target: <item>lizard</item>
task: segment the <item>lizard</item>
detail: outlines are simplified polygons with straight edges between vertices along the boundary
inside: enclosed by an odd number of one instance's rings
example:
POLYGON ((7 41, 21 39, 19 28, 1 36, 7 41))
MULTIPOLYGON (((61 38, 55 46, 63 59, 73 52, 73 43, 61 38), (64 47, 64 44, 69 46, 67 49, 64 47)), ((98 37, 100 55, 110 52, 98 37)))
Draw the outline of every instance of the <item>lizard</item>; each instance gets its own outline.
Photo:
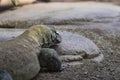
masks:
POLYGON ((43 67, 44 67, 51 71, 60 71, 66 68, 67 67, 63 64, 62 63, 57 53, 54 49, 49 49, 49 47, 57 44, 61 42, 61 37, 56 31, 56 30, 50 28, 44 25, 34 25, 25 31, 24 33, 17 37, 11 40, 9 40, 5 42, 0 43, 0 69, 6 70, 12 76, 13 80, 29 80, 36 76, 43 67), (47 64, 44 64, 45 63, 47 64))

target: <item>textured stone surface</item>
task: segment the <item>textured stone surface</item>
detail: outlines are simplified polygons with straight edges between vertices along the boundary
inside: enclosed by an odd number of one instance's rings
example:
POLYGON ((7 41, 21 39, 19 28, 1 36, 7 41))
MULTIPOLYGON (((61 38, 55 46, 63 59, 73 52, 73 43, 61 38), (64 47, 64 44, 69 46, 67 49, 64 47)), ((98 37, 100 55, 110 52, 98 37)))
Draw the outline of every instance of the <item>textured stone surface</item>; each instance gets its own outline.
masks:
POLYGON ((99 48, 89 39, 85 37, 78 34, 73 33, 69 32, 62 31, 64 32, 60 32, 60 34, 62 37, 62 41, 59 45, 59 47, 58 45, 59 49, 63 50, 62 54, 75 54, 73 55, 78 54, 79 54, 85 51, 86 55, 87 53, 91 55, 92 54, 98 54, 99 52, 99 48))
POLYGON ((26 28, 32 25, 37 24, 55 24, 59 25, 68 24, 84 24, 80 22, 109 22, 117 18, 115 17, 119 16, 120 8, 119 6, 111 5, 113 4, 108 4, 92 2, 80 2, 78 3, 42 3, 30 5, 25 6, 21 7, 15 9, 17 10, 11 10, 1 13, 0 14, 0 27, 11 27, 22 28, 26 28), (87 5, 91 5, 90 7, 87 5))
MULTIPOLYGON (((82 57, 84 60, 84 58, 91 59, 99 56, 100 55, 100 51, 99 48, 94 44, 96 43, 94 43, 89 39, 85 37, 78 34, 64 31, 62 32, 60 32, 60 34, 62 37, 62 42, 56 47, 55 48, 57 52, 61 55, 64 55, 66 56, 66 58, 69 56, 73 58, 71 59, 73 60, 68 59, 68 62, 73 61, 80 61, 82 57), (68 55, 67 57, 66 55, 68 55)), ((103 58, 102 56, 101 60, 103 58)))

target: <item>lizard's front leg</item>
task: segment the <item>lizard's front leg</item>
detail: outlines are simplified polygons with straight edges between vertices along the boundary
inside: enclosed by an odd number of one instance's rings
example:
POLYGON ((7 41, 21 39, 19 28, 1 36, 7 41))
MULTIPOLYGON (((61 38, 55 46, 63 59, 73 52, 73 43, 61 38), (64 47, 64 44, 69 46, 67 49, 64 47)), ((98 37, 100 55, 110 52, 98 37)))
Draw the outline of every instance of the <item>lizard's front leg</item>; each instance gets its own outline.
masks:
POLYGON ((39 55, 38 56, 41 68, 46 68, 50 71, 59 71, 64 70, 67 66, 68 65, 62 64, 62 63, 60 59, 58 54, 57 53, 54 49, 46 48, 42 48, 39 55))

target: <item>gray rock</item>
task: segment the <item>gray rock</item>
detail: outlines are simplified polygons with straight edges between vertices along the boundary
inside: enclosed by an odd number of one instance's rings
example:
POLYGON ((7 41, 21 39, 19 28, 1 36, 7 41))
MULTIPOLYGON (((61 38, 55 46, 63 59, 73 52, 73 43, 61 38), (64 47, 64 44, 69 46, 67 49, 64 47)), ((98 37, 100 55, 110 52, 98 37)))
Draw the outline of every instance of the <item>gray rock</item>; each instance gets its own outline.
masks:
POLYGON ((60 34, 62 37, 62 41, 59 45, 55 47, 56 51, 61 55, 62 55, 62 60, 63 58, 66 62, 67 60, 70 61, 80 61, 83 57, 83 59, 87 58, 85 59, 93 59, 94 61, 98 61, 98 62, 102 60, 103 58, 103 56, 99 57, 99 60, 95 59, 92 58, 95 58, 101 55, 101 51, 99 49, 95 44, 94 42, 89 39, 83 36, 79 35, 78 34, 64 31, 62 32, 60 32, 60 34))
MULTIPOLYGON (((59 42, 58 38, 60 38, 59 34, 56 32, 52 30, 46 26, 42 25, 37 25, 33 26, 29 29, 24 32, 24 33, 17 37, 11 40, 5 41, 0 43, 0 69, 4 69, 8 71, 10 73, 14 80, 29 80, 36 76, 40 70, 41 67, 39 67, 44 65, 40 64, 38 58, 43 58, 39 60, 41 60, 45 58, 43 57, 47 58, 48 63, 47 68, 52 71, 60 71, 62 68, 63 70, 62 65, 60 59, 57 58, 57 56, 53 56, 56 54, 57 55, 55 51, 54 50, 50 50, 44 54, 40 53, 42 46, 45 45, 45 47, 49 47, 51 45, 57 44, 59 42), (58 67, 53 67, 53 66, 57 66, 58 67), (54 68, 55 69, 50 69, 50 68, 54 68), (43 40, 44 37, 44 42, 43 40), (39 56, 40 55, 42 56, 39 56), (52 64, 53 63, 55 64, 52 64), (49 66, 51 67, 48 67, 49 66)), ((46 49, 42 50, 43 51, 46 49)))
POLYGON ((76 3, 44 3, 36 4, 24 6, 16 9, 17 10, 8 11, 1 13, 0 14, 0 27, 11 27, 22 28, 26 28, 32 25, 37 24, 62 24, 60 25, 67 24, 82 24, 79 22, 84 22, 82 21, 88 22, 92 21, 93 22, 109 22, 116 18, 116 16, 118 16, 120 11, 120 7, 118 6, 113 5, 109 4, 100 3, 92 2, 80 2, 76 3), (91 5, 89 8, 88 4, 91 5), (56 6, 57 4, 57 8, 56 6))
POLYGON ((1 28, 0 31, 0 42, 10 40, 20 35, 21 34, 26 30, 24 29, 5 29, 1 28))

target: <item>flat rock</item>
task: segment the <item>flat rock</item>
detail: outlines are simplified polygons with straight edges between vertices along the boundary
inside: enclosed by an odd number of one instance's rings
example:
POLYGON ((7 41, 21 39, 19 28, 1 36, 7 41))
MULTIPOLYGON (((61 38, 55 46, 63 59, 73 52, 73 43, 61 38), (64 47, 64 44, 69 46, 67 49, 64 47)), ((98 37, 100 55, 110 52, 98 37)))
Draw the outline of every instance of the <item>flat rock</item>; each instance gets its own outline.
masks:
POLYGON ((65 60, 65 61, 69 60, 72 61, 76 60, 74 61, 79 61, 83 58, 84 59, 92 59, 96 57, 100 56, 102 57, 100 57, 99 58, 99 60, 97 60, 97 58, 95 59, 94 60, 94 61, 99 61, 97 62, 101 61, 103 58, 103 56, 101 55, 101 51, 99 49, 95 44, 94 42, 89 39, 85 37, 78 34, 64 31, 63 31, 61 32, 60 33, 61 37, 62 35, 62 42, 57 46, 55 48, 58 53, 64 57, 61 58, 66 59, 68 60, 65 60), (69 57, 72 57, 72 59, 70 60, 69 57))
POLYGON ((10 40, 20 35, 21 34, 26 30, 24 29, 5 29, 1 28, 0 31, 0 42, 10 40))
POLYGON ((99 52, 99 48, 89 39, 85 37, 78 34, 64 31, 62 32, 60 32, 60 34, 62 37, 62 41, 58 46, 59 51, 60 49, 64 51, 61 52, 61 54, 66 54, 64 55, 69 54, 75 54, 73 55, 78 54, 82 54, 80 52, 84 53, 82 52, 86 51, 84 52, 92 55, 93 54, 98 54, 99 52), (70 53, 68 52, 66 51, 70 51, 70 53))
POLYGON ((79 22, 107 22, 114 21, 112 20, 119 16, 120 8, 120 7, 112 4, 103 3, 91 2, 79 2, 77 3, 43 3, 27 5, 25 6, 16 8, 15 10, 11 10, 0 13, 0 27, 11 27, 22 28, 26 28, 32 25, 37 24, 53 24, 51 25, 58 24, 62 24, 60 25, 67 24, 82 24, 79 22), (88 6, 89 5, 91 6, 88 6))

